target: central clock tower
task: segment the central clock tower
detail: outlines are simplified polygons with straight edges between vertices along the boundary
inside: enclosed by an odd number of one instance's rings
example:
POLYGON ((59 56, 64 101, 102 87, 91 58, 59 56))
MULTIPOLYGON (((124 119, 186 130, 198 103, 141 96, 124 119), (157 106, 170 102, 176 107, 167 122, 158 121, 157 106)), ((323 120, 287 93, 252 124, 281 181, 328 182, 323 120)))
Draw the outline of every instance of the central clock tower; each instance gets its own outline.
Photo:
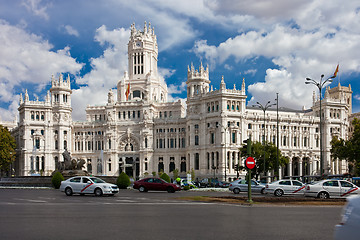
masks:
POLYGON ((128 45, 128 58, 129 74, 129 78, 139 79, 144 77, 151 72, 153 74, 157 74, 158 49, 156 36, 153 28, 151 28, 151 23, 147 26, 145 21, 144 31, 136 30, 135 25, 131 25, 131 34, 130 39, 128 45))
POLYGON ((146 101, 167 102, 167 95, 168 93, 166 84, 161 79, 158 74, 157 64, 158 60, 158 47, 155 32, 150 23, 148 24, 145 22, 143 29, 137 30, 134 24, 131 25, 131 33, 128 45, 128 72, 125 72, 123 79, 118 82, 118 102, 131 101, 136 101, 141 100, 146 101))

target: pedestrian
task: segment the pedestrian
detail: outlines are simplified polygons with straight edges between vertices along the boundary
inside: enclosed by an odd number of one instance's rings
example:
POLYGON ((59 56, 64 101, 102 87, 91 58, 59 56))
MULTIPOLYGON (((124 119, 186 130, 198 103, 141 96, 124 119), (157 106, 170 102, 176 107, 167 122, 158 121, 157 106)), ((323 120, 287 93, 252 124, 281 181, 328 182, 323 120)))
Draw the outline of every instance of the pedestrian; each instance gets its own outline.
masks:
POLYGON ((181 181, 180 177, 178 177, 177 176, 176 181, 179 186, 181 186, 181 181))

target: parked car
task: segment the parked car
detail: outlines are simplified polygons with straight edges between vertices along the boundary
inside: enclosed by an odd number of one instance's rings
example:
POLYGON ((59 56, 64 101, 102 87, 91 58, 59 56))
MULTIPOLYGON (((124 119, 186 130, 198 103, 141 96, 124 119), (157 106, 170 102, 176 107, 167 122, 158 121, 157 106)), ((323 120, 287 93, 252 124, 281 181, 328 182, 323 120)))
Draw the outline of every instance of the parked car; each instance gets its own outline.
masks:
POLYGON ((199 183, 199 187, 218 187, 225 188, 229 187, 229 183, 224 181, 221 181, 215 178, 216 179, 212 178, 204 178, 206 179, 202 179, 199 183))
POLYGON ((66 180, 61 182, 60 189, 61 192, 65 192, 66 196, 70 196, 74 194, 78 194, 82 195, 87 194, 95 194, 95 196, 108 195, 113 195, 119 192, 119 189, 117 185, 113 184, 107 183, 103 180, 99 178, 95 177, 79 176, 75 176, 77 177, 72 177, 66 180))
POLYGON ((285 180, 280 180, 267 184, 266 185, 265 189, 265 193, 269 194, 273 194, 278 197, 285 195, 300 195, 304 194, 305 185, 301 182, 297 180, 293 180, 283 179, 285 180))
POLYGON ((335 240, 340 240, 344 239, 349 240, 355 240, 359 239, 359 229, 358 231, 360 224, 360 196, 356 196, 354 195, 347 198, 347 203, 344 207, 340 224, 336 225, 335 228, 335 235, 334 233, 335 240))
POLYGON ((159 178, 146 178, 134 182, 133 188, 136 189, 137 189, 141 192, 146 192, 150 190, 159 191, 166 191, 170 193, 174 193, 176 191, 180 191, 181 189, 180 185, 169 183, 159 178))
POLYGON ((344 180, 326 179, 328 180, 322 180, 318 182, 315 182, 306 186, 305 195, 305 196, 312 197, 316 197, 325 199, 328 198, 344 198, 350 196, 348 195, 359 194, 360 192, 360 191, 359 187, 348 181, 344 180))
MULTIPOLYGON (((239 179, 230 183, 229 188, 229 190, 235 192, 233 193, 238 194, 241 192, 247 192, 248 190, 248 181, 244 179, 239 179)), ((266 185, 260 184, 255 180, 251 180, 251 192, 264 194, 265 186, 266 185)))
POLYGON ((196 186, 194 182, 193 181, 189 181, 186 179, 181 179, 181 187, 189 186, 191 190, 192 189, 197 187, 196 186))

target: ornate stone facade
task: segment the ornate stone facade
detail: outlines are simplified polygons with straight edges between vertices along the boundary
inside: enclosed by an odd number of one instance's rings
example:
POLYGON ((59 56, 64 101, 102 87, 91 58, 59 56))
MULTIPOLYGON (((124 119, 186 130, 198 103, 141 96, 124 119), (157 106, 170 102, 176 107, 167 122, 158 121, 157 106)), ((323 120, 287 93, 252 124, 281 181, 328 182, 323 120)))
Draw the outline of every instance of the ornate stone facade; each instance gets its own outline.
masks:
MULTIPOLYGON (((67 146, 74 159, 86 159, 85 170, 95 175, 117 175, 123 171, 134 177, 143 177, 154 172, 163 171, 168 173, 177 168, 182 176, 193 169, 198 178, 215 176, 222 179, 225 175, 229 178, 236 178, 235 164, 244 165, 239 150, 244 140, 250 137, 254 141, 261 141, 265 132, 266 140, 276 143, 277 110, 272 108, 266 111, 264 128, 264 115, 262 109, 246 106, 245 79, 240 89, 227 89, 223 78, 218 90, 214 90, 209 79, 209 69, 201 64, 198 70, 192 65, 188 67, 187 90, 187 108, 180 102, 167 102, 168 93, 166 84, 160 79, 157 69, 158 51, 155 30, 145 23, 144 30, 137 30, 133 24, 128 45, 128 70, 117 84, 116 100, 112 90, 109 91, 107 104, 100 106, 87 106, 86 111, 86 122, 77 122, 72 120, 70 79, 52 79, 52 86, 44 102, 30 100, 26 91, 24 100, 21 96, 19 111, 19 125, 13 132, 18 142, 18 157, 15 167, 17 175, 29 175, 41 172, 48 176, 55 168, 55 162, 64 160, 62 154, 67 146)), ((314 96, 312 109, 305 110, 279 109, 279 147, 283 154, 291 160, 287 167, 280 168, 281 176, 319 174, 319 100, 314 96)), ((327 172, 337 174, 348 172, 346 161, 333 161, 330 156, 330 138, 335 135, 347 139, 350 119, 352 88, 340 86, 331 89, 327 89, 322 104, 324 124, 324 166, 327 172)))

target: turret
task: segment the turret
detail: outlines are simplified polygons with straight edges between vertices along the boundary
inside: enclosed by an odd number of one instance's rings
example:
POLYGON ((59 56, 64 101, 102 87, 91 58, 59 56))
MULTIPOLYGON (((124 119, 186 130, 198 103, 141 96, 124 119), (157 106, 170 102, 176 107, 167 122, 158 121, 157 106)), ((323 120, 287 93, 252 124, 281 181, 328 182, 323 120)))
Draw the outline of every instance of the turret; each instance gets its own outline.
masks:
POLYGON ((196 70, 192 63, 190 69, 188 65, 187 83, 186 81, 187 87, 187 94, 188 98, 191 97, 198 96, 207 92, 209 92, 209 86, 210 82, 209 77, 209 69, 208 65, 205 70, 201 62, 199 69, 200 70, 196 70))
POLYGON ((70 78, 69 74, 66 80, 63 79, 63 75, 61 74, 60 74, 58 79, 56 80, 53 75, 52 78, 52 86, 50 90, 51 94, 51 96, 52 104, 61 105, 68 107, 71 107, 71 94, 72 92, 70 82, 70 78))

